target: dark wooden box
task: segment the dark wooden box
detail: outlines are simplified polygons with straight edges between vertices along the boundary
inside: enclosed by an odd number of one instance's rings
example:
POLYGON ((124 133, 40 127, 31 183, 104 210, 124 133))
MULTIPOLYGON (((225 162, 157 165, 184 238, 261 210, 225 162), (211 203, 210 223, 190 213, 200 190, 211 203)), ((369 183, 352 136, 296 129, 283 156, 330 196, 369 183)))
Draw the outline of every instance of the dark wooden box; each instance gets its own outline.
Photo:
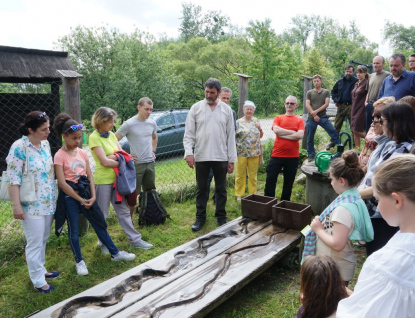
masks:
POLYGON ((241 204, 242 216, 248 218, 261 221, 268 221, 272 219, 272 206, 278 202, 277 198, 258 195, 253 194, 241 199, 241 204))
POLYGON ((276 204, 272 208, 272 223, 278 226, 295 230, 301 230, 311 222, 311 206, 309 205, 302 204, 283 200, 276 204))

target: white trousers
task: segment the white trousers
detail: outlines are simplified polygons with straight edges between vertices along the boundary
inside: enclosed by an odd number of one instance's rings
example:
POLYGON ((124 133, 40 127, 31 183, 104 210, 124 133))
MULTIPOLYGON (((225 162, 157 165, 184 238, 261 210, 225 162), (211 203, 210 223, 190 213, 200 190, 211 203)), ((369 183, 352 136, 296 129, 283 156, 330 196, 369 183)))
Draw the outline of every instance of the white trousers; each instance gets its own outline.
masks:
POLYGON ((44 215, 36 216, 25 213, 25 220, 21 220, 27 243, 25 250, 26 260, 28 267, 29 275, 34 287, 39 288, 47 284, 45 277, 47 271, 45 267, 45 256, 46 242, 50 235, 51 226, 55 215, 44 215))
MULTIPOLYGON (((130 243, 138 243, 141 239, 141 234, 135 230, 132 221, 130 213, 125 197, 123 197, 122 202, 118 204, 115 204, 115 191, 112 184, 103 185, 101 184, 95 186, 96 192, 96 201, 101 210, 106 220, 109 214, 110 203, 112 204, 120 225, 129 238, 130 243)), ((101 245, 100 241, 97 245, 101 245)))

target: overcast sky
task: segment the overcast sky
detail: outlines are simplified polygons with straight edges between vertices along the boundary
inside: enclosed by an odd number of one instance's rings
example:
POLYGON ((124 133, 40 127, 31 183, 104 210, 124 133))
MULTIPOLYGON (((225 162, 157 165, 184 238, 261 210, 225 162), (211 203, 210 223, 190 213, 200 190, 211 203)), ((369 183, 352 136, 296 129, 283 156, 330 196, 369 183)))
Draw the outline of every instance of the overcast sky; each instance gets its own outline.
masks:
MULTIPOLYGON (((60 37, 69 33, 71 28, 80 25, 91 27, 106 25, 117 28, 123 32, 130 32, 136 27, 157 36, 163 32, 172 37, 178 37, 181 13, 181 3, 187 1, 177 0, 74 0, 69 1, 49 0, 0 0, 0 45, 52 50, 54 43, 60 37)), ((402 24, 407 27, 412 24, 415 7, 415 1, 407 1, 400 3, 383 0, 316 1, 308 0, 279 1, 263 0, 248 1, 220 0, 203 1, 199 0, 188 1, 201 5, 204 10, 219 10, 230 17, 231 23, 246 27, 250 20, 263 20, 269 17, 272 21, 272 26, 277 34, 289 26, 291 18, 299 14, 318 14, 337 19, 340 24, 347 25, 351 19, 355 19, 362 33, 372 41, 380 45, 380 54, 391 55, 387 43, 382 43, 382 30, 386 20, 402 24)))

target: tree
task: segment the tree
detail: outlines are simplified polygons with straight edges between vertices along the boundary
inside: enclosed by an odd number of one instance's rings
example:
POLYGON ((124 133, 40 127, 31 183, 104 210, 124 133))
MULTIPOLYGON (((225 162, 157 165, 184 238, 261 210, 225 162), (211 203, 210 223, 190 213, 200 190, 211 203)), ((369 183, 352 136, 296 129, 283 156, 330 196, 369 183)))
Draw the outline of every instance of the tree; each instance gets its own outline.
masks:
POLYGON ((324 55, 320 52, 318 48, 313 48, 305 53, 304 59, 302 67, 302 73, 309 76, 313 76, 317 74, 321 75, 323 78, 323 82, 322 86, 327 89, 331 90, 335 82, 334 74, 332 70, 328 65, 327 61, 325 59, 324 55))
POLYGON ((403 24, 398 24, 387 21, 383 31, 384 39, 385 40, 389 41, 390 45, 394 50, 395 52, 402 51, 415 51, 415 26, 411 26, 407 28, 402 25, 403 24))
POLYGON ((205 14, 202 14, 202 7, 191 3, 182 3, 182 12, 181 23, 179 28, 180 36, 186 44, 191 38, 200 37, 205 38, 213 42, 217 42, 225 36, 225 29, 229 24, 229 17, 223 14, 219 11, 209 11, 205 14))
POLYGON ((167 59, 171 61, 174 72, 183 82, 188 83, 186 92, 184 92, 182 102, 188 105, 199 99, 203 98, 204 82, 211 77, 215 77, 222 81, 225 80, 235 79, 234 72, 244 72, 244 67, 243 56, 249 61, 250 51, 250 47, 244 38, 230 38, 219 43, 212 43, 204 38, 193 38, 187 43, 171 43, 165 52, 167 59))
POLYGON ((262 111, 266 115, 273 111, 283 111, 283 103, 287 95, 291 94, 294 95, 297 93, 297 82, 299 81, 298 70, 298 66, 295 61, 294 54, 289 45, 281 45, 274 31, 271 27, 271 19, 266 19, 263 21, 250 21, 247 30, 253 57, 249 62, 248 66, 249 74, 254 76, 254 81, 251 81, 249 94, 255 98, 259 106, 258 111, 262 111), (256 85, 255 89, 250 89, 256 85))
POLYGON ((107 106, 115 109, 122 121, 132 116, 136 111, 135 107, 139 98, 145 96, 149 96, 157 107, 161 108, 168 107, 177 102, 177 97, 181 88, 176 85, 164 86, 162 91, 160 82, 176 82, 168 63, 155 44, 154 38, 150 34, 136 30, 130 34, 120 33, 116 28, 109 29, 105 27, 93 28, 78 26, 67 35, 59 39, 56 44, 58 48, 69 52, 69 57, 75 67, 84 77, 81 83, 81 114, 84 119, 89 119, 95 110, 100 106, 107 106))

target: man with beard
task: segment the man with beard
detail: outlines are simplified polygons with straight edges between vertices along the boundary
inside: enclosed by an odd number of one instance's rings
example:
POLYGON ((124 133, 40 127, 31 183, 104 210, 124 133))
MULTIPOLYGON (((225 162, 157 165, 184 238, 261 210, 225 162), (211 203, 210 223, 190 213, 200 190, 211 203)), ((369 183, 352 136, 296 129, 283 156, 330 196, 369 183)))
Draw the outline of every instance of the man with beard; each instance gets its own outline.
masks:
POLYGON ((377 56, 373 59, 372 66, 373 64, 374 73, 370 74, 369 81, 368 92, 366 98, 365 104, 366 108, 365 107, 366 113, 366 125, 365 129, 367 133, 373 120, 372 117, 374 109, 372 104, 375 103, 383 81, 390 73, 383 70, 385 64, 385 60, 383 56, 377 56))
POLYGON ((221 83, 215 78, 209 78, 205 84, 205 99, 194 104, 191 108, 187 116, 183 141, 185 152, 185 160, 190 168, 196 168, 196 180, 197 184, 196 199, 196 220, 192 226, 192 231, 198 231, 202 228, 206 221, 206 208, 208 199, 206 195, 209 172, 211 168, 215 179, 216 195, 216 207, 215 216, 219 227, 226 223, 226 212, 225 207, 227 199, 226 180, 226 173, 233 173, 234 164, 237 160, 234 120, 231 108, 225 103, 218 99, 221 92, 221 83))
MULTIPOLYGON (((335 120, 335 128, 338 134, 340 133, 343 123, 346 117, 348 117, 350 122, 352 103, 352 97, 351 93, 358 79, 353 75, 354 71, 354 65, 348 64, 345 68, 345 76, 337 81, 333 88, 331 92, 333 102, 334 102, 337 107, 337 112, 335 120)), ((330 143, 326 149, 328 150, 336 145, 335 144, 332 139, 330 143)))
POLYGON ((406 96, 415 96, 415 72, 406 71, 404 67, 406 60, 404 55, 399 53, 391 55, 389 62, 390 69, 391 75, 385 78, 382 84, 381 88, 379 92, 378 98, 393 96, 397 101, 406 96))

